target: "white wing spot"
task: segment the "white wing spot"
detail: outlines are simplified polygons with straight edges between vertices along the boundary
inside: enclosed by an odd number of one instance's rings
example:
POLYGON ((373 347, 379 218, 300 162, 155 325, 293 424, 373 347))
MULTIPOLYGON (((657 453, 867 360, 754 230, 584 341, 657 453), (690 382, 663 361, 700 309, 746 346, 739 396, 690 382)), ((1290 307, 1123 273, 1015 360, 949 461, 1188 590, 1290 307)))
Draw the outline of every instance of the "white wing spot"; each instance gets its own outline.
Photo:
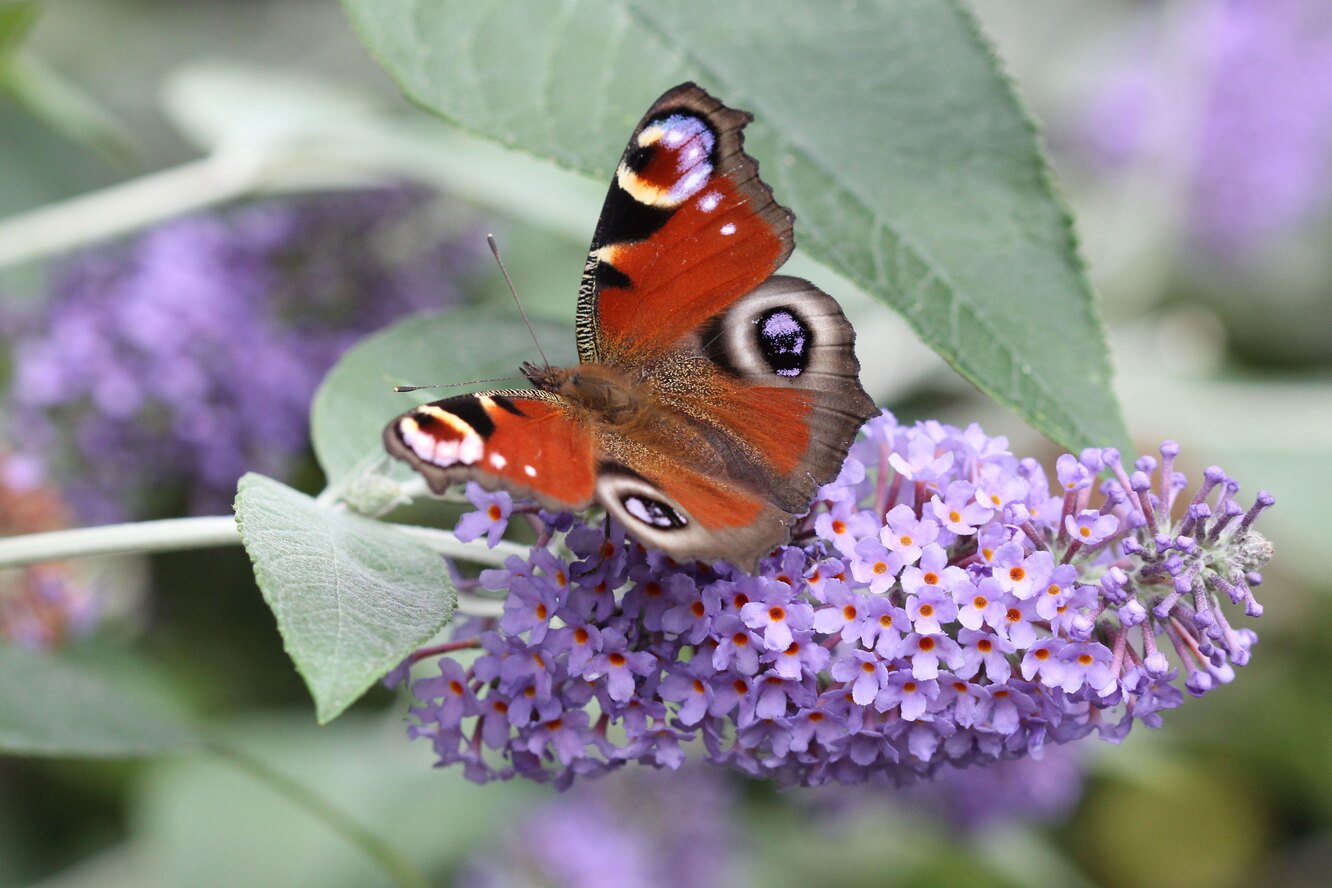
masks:
POLYGON ((502 469, 507 463, 507 459, 498 453, 493 453, 489 459, 490 464, 497 470, 502 469))
POLYGON ((720 233, 727 236, 735 234, 736 228, 735 223, 727 223, 720 228, 720 233))
POLYGON ((705 212, 711 212, 716 209, 720 201, 721 197, 719 193, 715 192, 710 192, 701 198, 699 205, 701 210, 705 212))
POLYGON ((529 464, 524 466, 523 470, 528 477, 536 477, 538 471, 531 465, 529 464))

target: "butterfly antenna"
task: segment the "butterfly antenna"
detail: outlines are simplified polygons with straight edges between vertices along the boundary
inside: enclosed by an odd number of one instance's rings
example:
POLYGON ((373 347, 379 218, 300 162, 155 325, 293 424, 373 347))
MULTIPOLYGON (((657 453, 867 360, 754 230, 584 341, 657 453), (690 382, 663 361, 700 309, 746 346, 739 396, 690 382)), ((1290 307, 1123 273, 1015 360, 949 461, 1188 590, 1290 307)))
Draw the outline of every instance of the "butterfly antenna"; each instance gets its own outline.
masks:
POLYGON ((501 258, 497 244, 493 234, 486 234, 487 242, 515 301, 523 321, 532 337, 543 362, 548 369, 551 365, 542 348, 514 286, 501 258))
POLYGON ((401 385, 392 387, 394 392, 401 393, 430 389, 471 386, 479 383, 508 381, 513 382, 522 382, 524 377, 508 376, 504 377, 487 378, 455 383, 424 385, 401 385))

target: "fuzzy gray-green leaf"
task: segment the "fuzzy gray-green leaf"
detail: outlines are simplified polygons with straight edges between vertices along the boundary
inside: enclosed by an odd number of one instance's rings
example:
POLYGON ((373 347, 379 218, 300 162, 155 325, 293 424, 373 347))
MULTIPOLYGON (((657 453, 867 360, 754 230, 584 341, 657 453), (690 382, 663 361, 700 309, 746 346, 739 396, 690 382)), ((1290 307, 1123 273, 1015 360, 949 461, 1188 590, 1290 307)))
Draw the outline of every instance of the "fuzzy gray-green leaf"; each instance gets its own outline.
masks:
POLYGON ((261 593, 274 613, 287 650, 315 700, 320 723, 333 719, 373 684, 450 621, 458 598, 441 556, 387 524, 323 506, 311 498, 264 476, 251 473, 241 479, 235 505, 242 541, 253 562, 261 593))

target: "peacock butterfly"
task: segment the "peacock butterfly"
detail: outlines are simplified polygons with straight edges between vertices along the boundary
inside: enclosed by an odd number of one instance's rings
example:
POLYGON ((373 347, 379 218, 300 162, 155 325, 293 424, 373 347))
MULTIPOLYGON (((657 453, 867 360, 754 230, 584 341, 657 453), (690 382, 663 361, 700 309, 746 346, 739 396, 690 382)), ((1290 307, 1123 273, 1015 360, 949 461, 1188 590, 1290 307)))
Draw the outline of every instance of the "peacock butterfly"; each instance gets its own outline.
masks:
POLYGON ((577 511, 598 502, 638 540, 680 559, 726 559, 752 570, 763 555, 786 540, 819 486, 837 475, 855 433, 877 409, 859 382, 853 330, 834 299, 804 279, 774 274, 794 249, 793 216, 758 177, 758 163, 743 151, 742 129, 753 116, 727 107, 690 82, 662 94, 639 123, 617 167, 588 255, 577 300, 576 337, 580 363, 573 368, 521 367, 534 389, 484 392, 453 397, 415 408, 391 422, 384 433, 388 453, 411 464, 437 493, 465 479, 533 498, 547 508, 577 511))

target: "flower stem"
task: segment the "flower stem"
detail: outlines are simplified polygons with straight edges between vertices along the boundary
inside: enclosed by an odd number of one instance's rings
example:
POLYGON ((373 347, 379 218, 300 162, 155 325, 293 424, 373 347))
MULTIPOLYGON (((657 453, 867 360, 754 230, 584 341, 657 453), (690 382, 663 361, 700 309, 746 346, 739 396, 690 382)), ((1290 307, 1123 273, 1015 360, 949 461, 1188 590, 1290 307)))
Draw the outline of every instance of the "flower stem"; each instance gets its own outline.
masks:
POLYGON ((378 864, 402 888, 428 888, 429 883, 420 869, 397 849, 307 786, 245 751, 213 740, 209 745, 219 756, 245 771, 324 823, 378 864))
MULTIPOLYGON (((233 517, 228 515, 181 518, 71 529, 19 536, 0 538, 0 568, 80 557, 113 554, 141 554, 238 545, 241 541, 233 517)), ((392 525, 419 542, 442 554, 484 565, 501 566, 510 555, 526 556, 527 548, 514 543, 502 542, 492 549, 482 544, 461 542, 449 531, 410 525, 392 525)))
POLYGON ((235 545, 241 543, 233 516, 209 516, 171 519, 63 530, 4 538, 0 538, 0 568, 68 558, 100 555, 162 552, 235 545))

